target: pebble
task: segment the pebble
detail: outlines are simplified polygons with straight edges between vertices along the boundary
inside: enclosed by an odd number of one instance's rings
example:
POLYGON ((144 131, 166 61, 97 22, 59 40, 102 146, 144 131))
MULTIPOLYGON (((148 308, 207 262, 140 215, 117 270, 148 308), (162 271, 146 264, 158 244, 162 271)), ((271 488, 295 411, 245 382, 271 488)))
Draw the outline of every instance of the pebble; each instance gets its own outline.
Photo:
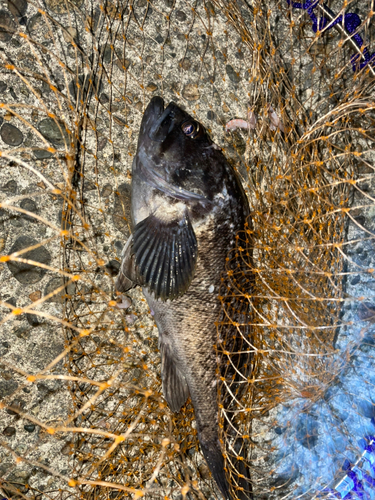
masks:
POLYGON ((186 15, 183 11, 179 10, 178 10, 175 15, 176 15, 176 19, 181 22, 187 21, 186 20, 187 16, 186 15))
POLYGON ((15 126, 8 123, 4 123, 1 128, 0 133, 0 135, 2 139, 6 144, 14 147, 19 145, 22 144, 23 140, 24 140, 22 132, 16 127, 15 126))
POLYGON ((83 0, 72 0, 68 3, 64 0, 45 0, 47 7, 57 14, 61 14, 66 13, 69 7, 69 3, 71 3, 77 7, 81 6, 83 2, 83 0))
POLYGON ((7 87, 7 84, 5 82, 1 81, 0 82, 0 93, 4 93, 7 87))
POLYGON ((115 276, 118 274, 120 267, 120 262, 119 262, 115 260, 111 260, 105 265, 106 269, 110 276, 114 277, 115 276))
POLYGON ((28 432, 30 433, 34 431, 35 429, 35 425, 33 424, 26 424, 25 426, 24 424, 24 429, 28 432))
POLYGON ((110 196, 111 195, 113 190, 112 191, 112 186, 109 184, 105 184, 107 185, 104 185, 102 190, 101 192, 101 196, 105 198, 110 196))
POLYGON ((10 406, 11 407, 6 409, 6 413, 13 416, 18 416, 20 411, 22 411, 25 406, 25 401, 21 399, 16 399, 12 402, 11 402, 10 406))
POLYGON ((131 64, 131 60, 126 58, 124 59, 116 59, 115 64, 118 68, 119 69, 122 71, 128 70, 131 64))
POLYGON ((17 305, 16 299, 14 297, 8 298, 4 297, 4 301, 8 304, 13 305, 11 306, 16 307, 17 305))
POLYGON ((134 314, 129 314, 125 316, 126 323, 129 325, 133 325, 137 319, 137 316, 134 314))
POLYGON ((374 304, 367 302, 362 302, 358 308, 357 315, 358 313, 358 318, 362 321, 368 321, 371 323, 375 323, 375 304, 374 304))
POLYGON ((105 93, 104 92, 100 95, 99 100, 99 102, 103 105, 107 104, 109 101, 109 96, 105 93))
POLYGON ((1 187, 1 191, 9 192, 10 193, 15 194, 17 191, 17 183, 15 180, 11 180, 1 187))
MULTIPOLYGON (((21 201, 20 206, 23 209, 28 211, 29 212, 33 213, 37 213, 37 206, 34 200, 26 198, 21 201)), ((22 213, 22 217, 26 220, 33 222, 36 222, 36 219, 31 216, 22 213)))
POLYGON ((12 380, 1 380, 0 383, 0 398, 3 398, 12 394, 13 394, 18 387, 18 383, 16 381, 12 380))
POLYGON ((132 302, 130 298, 124 295, 122 295, 121 298, 122 299, 121 302, 118 303, 117 306, 120 309, 127 309, 132 306, 132 302))
POLYGON ((237 51, 235 54, 236 59, 241 60, 245 59, 244 58, 244 53, 241 51, 237 51))
POLYGON ((65 456, 69 456, 73 449, 73 446, 71 442, 66 442, 68 443, 65 443, 61 450, 61 454, 65 456))
POLYGON ((71 27, 67 27, 66 30, 64 30, 62 31, 63 37, 66 43, 70 43, 75 40, 77 39, 77 31, 75 28, 71 27))
POLYGON ((375 418, 375 406, 371 403, 367 401, 363 400, 359 400, 358 403, 358 409, 361 414, 362 415, 366 418, 371 419, 375 418))
POLYGON ((199 93, 198 88, 196 84, 186 84, 183 89, 182 92, 183 97, 187 99, 189 101, 194 101, 198 100, 200 96, 199 93))
POLYGON ((26 13, 28 4, 26 0, 8 0, 7 4, 8 8, 12 14, 16 17, 23 17, 26 13))
MULTIPOLYGON (((61 290, 60 292, 46 300, 46 302, 54 303, 58 303, 62 304, 65 300, 65 297, 67 294, 72 295, 75 291, 75 287, 74 283, 70 283, 66 288, 61 290)), ((46 296, 63 285, 64 281, 62 277, 53 277, 47 284, 44 291, 44 296, 46 296)))
POLYGON ((214 16, 216 16, 216 11, 215 13, 214 5, 210 1, 206 3, 206 7, 211 15, 214 16))
POLYGON ((239 76, 235 71, 231 65, 227 64, 226 67, 226 72, 229 78, 233 83, 238 84, 241 80, 239 76))
POLYGON ((30 326, 35 327, 39 326, 41 324, 40 321, 41 318, 38 316, 34 314, 28 313, 26 313, 26 319, 30 326))
POLYGON ((37 160, 41 160, 51 158, 53 155, 54 154, 50 152, 45 149, 34 149, 33 152, 34 155, 37 160))
POLYGON ((86 178, 85 177, 84 184, 84 190, 87 191, 91 191, 96 189, 96 187, 95 183, 90 180, 86 180, 86 178))
POLYGON ((27 24, 27 29, 28 31, 32 31, 37 28, 40 28, 42 24, 42 16, 38 11, 38 13, 32 16, 29 20, 27 24))
POLYGON ((8 437, 14 436, 16 433, 16 429, 10 425, 3 430, 3 435, 7 436, 8 437))
POLYGON ((11 16, 8 12, 4 10, 0 10, 0 41, 6 42, 10 41, 13 35, 16 30, 16 26, 11 16))
POLYGON ((121 117, 113 115, 113 119, 116 124, 120 126, 125 127, 127 125, 126 120, 125 120, 121 117))
POLYGON ((70 94, 75 102, 81 100, 85 101, 90 100, 93 94, 98 95, 101 93, 103 85, 101 81, 97 77, 90 74, 79 74, 78 79, 74 78, 69 84, 68 86, 70 94), (79 84, 79 87, 76 85, 79 84))
POLYGON ((24 340, 28 338, 29 334, 29 330, 30 330, 28 326, 21 326, 21 327, 17 329, 14 333, 17 338, 22 339, 24 340))
POLYGON ((110 63, 110 60, 111 62, 113 52, 109 44, 106 45, 101 47, 100 52, 102 58, 104 63, 110 63))
POLYGON ((310 415, 304 414, 299 415, 299 421, 297 425, 296 432, 296 437, 302 446, 310 450, 315 447, 318 441, 318 424, 310 415))
POLYGON ((156 42, 160 44, 162 44, 164 40, 163 36, 159 33, 155 38, 156 42))
POLYGON ((360 281, 360 276, 356 275, 358 276, 353 277, 350 283, 351 283, 352 286, 358 284, 360 281))
POLYGON ((10 348, 10 344, 7 342, 1 342, 0 345, 0 356, 4 356, 8 352, 10 348))
POLYGON ((65 145, 65 141, 68 145, 70 142, 69 137, 64 125, 62 122, 58 122, 61 128, 61 131, 55 120, 51 118, 45 118, 39 122, 38 128, 44 138, 57 147, 62 147, 65 145))
POLYGON ((131 207, 130 206, 131 192, 131 188, 129 183, 120 184, 115 192, 114 206, 112 219, 116 229, 120 230, 127 238, 130 234, 128 223, 130 220, 131 207))
POLYGON ((102 137, 98 142, 98 148, 97 148, 99 152, 103 150, 105 147, 107 143, 107 139, 106 137, 102 137))
POLYGON ((158 88, 156 84, 152 82, 151 82, 146 86, 146 90, 152 92, 156 91, 158 88))
MULTIPOLYGON (((8 261, 7 264, 10 271, 15 278, 22 284, 32 284, 41 280, 46 273, 46 270, 26 263, 8 261)), ((41 246, 22 254, 22 258, 28 259, 48 265, 51 260, 51 256, 44 246, 41 246)), ((37 244, 37 241, 28 236, 20 236, 14 243, 8 253, 11 254, 37 244)))
POLYGON ((40 289, 29 294, 29 297, 32 302, 35 302, 41 298, 41 293, 40 289))

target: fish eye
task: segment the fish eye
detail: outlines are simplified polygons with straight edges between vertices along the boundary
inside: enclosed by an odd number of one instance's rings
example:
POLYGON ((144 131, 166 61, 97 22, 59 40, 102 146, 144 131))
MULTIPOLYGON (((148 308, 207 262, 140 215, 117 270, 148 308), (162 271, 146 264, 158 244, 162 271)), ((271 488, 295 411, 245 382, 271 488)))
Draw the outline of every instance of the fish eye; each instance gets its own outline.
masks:
POLYGON ((185 135, 194 139, 195 138, 199 135, 200 128, 198 123, 195 123, 190 120, 188 120, 181 125, 182 130, 185 135))

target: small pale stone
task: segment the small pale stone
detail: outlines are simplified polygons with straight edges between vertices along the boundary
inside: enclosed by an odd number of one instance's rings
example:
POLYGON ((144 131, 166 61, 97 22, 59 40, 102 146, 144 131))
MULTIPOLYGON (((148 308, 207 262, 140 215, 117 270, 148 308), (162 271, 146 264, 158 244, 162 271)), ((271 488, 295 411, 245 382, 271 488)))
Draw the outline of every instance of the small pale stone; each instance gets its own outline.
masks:
POLYGON ((65 42, 69 43, 74 39, 77 37, 77 31, 76 29, 72 27, 68 27, 68 28, 62 32, 65 42))
POLYGON ((134 314, 129 314, 125 316, 125 319, 128 325, 133 325, 137 319, 137 316, 134 314))
POLYGON ((198 100, 200 96, 199 93, 198 88, 196 84, 186 84, 183 89, 182 93, 183 97, 189 101, 194 101, 198 100))
POLYGON ((9 437, 11 437, 15 435, 16 433, 16 429, 10 425, 3 430, 3 435, 9 437))
POLYGON ((156 91, 158 87, 157 86, 157 85, 151 82, 146 86, 146 90, 152 92, 156 91))
POLYGON ((121 297, 122 301, 118 303, 117 304, 117 308, 122 309, 128 309, 132 304, 132 302, 130 298, 126 296, 122 295, 121 297))
POLYGON ((32 302, 35 302, 41 298, 41 293, 40 289, 29 294, 29 297, 32 302))
POLYGON ((125 127, 126 125, 126 121, 123 119, 117 116, 113 115, 113 119, 116 124, 120 126, 125 127))

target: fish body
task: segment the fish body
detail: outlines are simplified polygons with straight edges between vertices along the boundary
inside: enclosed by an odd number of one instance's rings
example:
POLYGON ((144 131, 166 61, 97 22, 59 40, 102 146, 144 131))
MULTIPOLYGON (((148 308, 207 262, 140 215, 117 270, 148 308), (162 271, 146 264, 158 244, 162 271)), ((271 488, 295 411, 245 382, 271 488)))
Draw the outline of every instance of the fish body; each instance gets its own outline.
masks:
POLYGON ((116 284, 117 291, 125 291, 136 284, 141 285, 150 308, 153 312, 159 333, 159 345, 162 361, 161 370, 164 397, 173 412, 179 411, 190 395, 194 408, 199 440, 204 456, 224 498, 231 498, 224 470, 224 461, 218 433, 217 358, 215 347, 217 334, 215 323, 221 313, 218 292, 228 253, 235 245, 235 234, 244 227, 249 211, 248 201, 234 170, 228 163, 221 151, 210 139, 204 127, 173 102, 164 109, 164 101, 156 96, 150 102, 143 117, 132 174, 132 235, 124 247, 121 268, 116 284))

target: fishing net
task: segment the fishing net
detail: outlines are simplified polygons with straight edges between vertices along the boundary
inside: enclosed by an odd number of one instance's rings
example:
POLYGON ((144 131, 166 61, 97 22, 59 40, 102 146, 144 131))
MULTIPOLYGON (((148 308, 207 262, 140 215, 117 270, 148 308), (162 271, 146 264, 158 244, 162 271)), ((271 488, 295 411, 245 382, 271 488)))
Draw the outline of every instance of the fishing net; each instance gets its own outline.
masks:
POLYGON ((250 471, 245 496, 257 498, 375 498, 374 335, 375 311, 374 180, 374 4, 370 0, 293 3, 288 1, 218 0, 93 1, 85 0, 6 1, 0 8, 1 77, 0 240, 1 319, 0 340, 0 492, 4 498, 66 499, 161 498, 221 498, 200 451, 190 399, 177 415, 171 413, 162 395, 156 325, 139 287, 120 297, 113 288, 123 246, 129 235, 131 164, 136 152, 137 136, 144 109, 154 94, 179 104, 205 126, 238 173, 249 199, 252 215, 228 259, 219 294, 222 309, 215 326, 218 332, 217 351, 223 362, 219 377, 220 433, 228 477, 234 497, 243 495, 241 477, 250 471))

